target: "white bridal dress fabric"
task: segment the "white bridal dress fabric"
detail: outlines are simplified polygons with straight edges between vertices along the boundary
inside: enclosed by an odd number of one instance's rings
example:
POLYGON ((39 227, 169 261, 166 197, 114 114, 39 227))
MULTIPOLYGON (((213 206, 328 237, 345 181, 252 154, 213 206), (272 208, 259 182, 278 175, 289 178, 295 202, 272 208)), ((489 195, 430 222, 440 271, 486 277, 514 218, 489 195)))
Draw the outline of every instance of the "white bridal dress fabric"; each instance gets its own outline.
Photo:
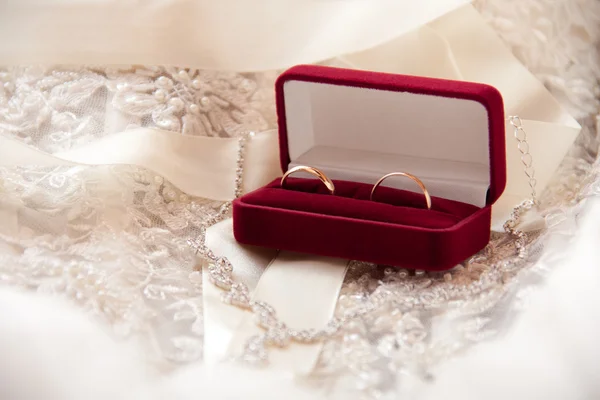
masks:
MULTIPOLYGON (((0 137, 0 352, 0 398, 28 399, 33 398, 278 398, 315 398, 322 395, 343 398, 477 398, 596 398, 598 361, 593 340, 599 331, 596 252, 598 212, 597 119, 600 107, 599 76, 600 5, 594 0, 481 0, 465 7, 463 1, 282 1, 232 2, 175 1, 135 2, 61 0, 41 2, 4 1, 0 13, 0 45, 0 137), (293 63, 314 63, 489 82, 502 89, 508 112, 521 114, 528 130, 541 193, 539 210, 528 217, 538 223, 528 236, 528 257, 516 267, 502 262, 514 255, 514 242, 503 233, 493 233, 490 248, 446 274, 426 274, 338 260, 319 260, 238 246, 231 237, 230 219, 215 225, 214 215, 233 194, 239 136, 253 131, 244 164, 244 190, 258 187, 279 174, 272 86, 279 70, 293 63), (307 351, 299 346, 273 354, 271 367, 256 371, 223 361, 236 355, 252 327, 250 316, 219 303, 217 291, 202 276, 201 265, 186 242, 207 230, 208 246, 232 259, 238 277, 256 289, 253 296, 268 297, 291 325, 302 327, 385 298, 384 306, 345 327, 337 337, 307 351), (288 266, 306 261, 304 284, 288 266), (308 296, 323 307, 298 312, 308 296), (324 289, 311 294, 313 285, 324 289)), ((506 205, 511 206, 527 196, 516 154, 509 141, 509 185, 506 205)), ((495 219, 501 223, 507 213, 496 212, 495 219)))

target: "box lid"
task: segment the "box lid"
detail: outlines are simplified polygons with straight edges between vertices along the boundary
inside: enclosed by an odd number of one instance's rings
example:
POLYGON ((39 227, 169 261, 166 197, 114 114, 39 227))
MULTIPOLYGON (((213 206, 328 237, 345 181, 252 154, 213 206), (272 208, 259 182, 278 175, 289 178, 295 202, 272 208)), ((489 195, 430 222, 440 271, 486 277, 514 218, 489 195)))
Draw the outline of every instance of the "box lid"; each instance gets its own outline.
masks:
MULTIPOLYGON (((284 172, 295 165, 309 165, 320 169, 332 179, 348 180, 374 184, 385 173, 402 171, 415 175, 423 181, 432 195, 459 201, 483 207, 494 203, 503 192, 506 182, 504 109, 501 95, 495 88, 484 84, 318 66, 300 65, 285 71, 276 81, 276 95, 279 131, 281 168, 284 172)), ((405 179, 390 179, 385 181, 386 186, 420 192, 413 181, 405 179)))

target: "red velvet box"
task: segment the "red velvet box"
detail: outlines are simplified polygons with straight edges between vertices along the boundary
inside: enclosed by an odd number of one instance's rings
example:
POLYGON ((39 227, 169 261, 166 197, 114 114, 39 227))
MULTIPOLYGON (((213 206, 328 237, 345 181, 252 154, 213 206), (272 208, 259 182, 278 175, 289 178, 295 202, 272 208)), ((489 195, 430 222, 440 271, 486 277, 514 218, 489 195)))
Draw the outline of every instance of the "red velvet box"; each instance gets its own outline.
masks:
POLYGON ((309 175, 291 175, 283 189, 278 180, 233 201, 234 237, 241 243, 292 251, 426 270, 442 270, 451 268, 485 247, 490 237, 491 207, 501 194, 506 184, 504 112, 501 95, 495 88, 482 84, 315 66, 296 66, 283 73, 276 83, 281 165, 283 172, 299 164, 318 168, 334 181, 336 192, 331 196, 320 181, 309 175), (413 174, 421 179, 432 196, 432 209, 427 211, 424 196, 414 181, 400 177, 387 178, 377 192, 375 202, 368 199, 372 186, 384 174, 401 171, 413 174))

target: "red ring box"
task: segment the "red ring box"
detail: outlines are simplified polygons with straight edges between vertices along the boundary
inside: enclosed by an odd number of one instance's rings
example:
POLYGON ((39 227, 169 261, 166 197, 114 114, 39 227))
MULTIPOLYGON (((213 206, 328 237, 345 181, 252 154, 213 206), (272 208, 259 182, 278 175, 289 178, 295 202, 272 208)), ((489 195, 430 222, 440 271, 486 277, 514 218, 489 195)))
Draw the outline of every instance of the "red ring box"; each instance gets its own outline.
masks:
POLYGON ((277 180, 235 200, 233 204, 234 236, 239 243, 424 270, 445 270, 453 267, 484 248, 490 239, 491 206, 500 197, 506 184, 505 129, 502 97, 496 89, 484 84, 317 66, 296 66, 283 73, 275 84, 278 118, 281 165, 283 171, 298 165, 309 165, 322 171, 335 183, 336 193, 331 195, 320 181, 309 175, 292 175, 282 188, 277 180), (390 177, 378 189, 372 202, 369 197, 373 184, 383 175, 397 171, 413 174, 422 180, 432 197, 432 210, 426 209, 424 196, 414 181, 400 177, 390 177))

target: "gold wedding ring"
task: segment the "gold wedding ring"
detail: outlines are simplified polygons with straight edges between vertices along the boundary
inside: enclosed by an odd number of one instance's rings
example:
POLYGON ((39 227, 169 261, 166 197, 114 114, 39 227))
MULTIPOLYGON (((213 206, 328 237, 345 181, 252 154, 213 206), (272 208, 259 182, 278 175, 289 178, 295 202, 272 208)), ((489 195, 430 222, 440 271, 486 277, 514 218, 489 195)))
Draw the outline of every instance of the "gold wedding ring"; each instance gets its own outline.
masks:
POLYGON ((330 192, 333 195, 335 191, 335 188, 333 183, 323 172, 316 168, 308 166, 296 166, 287 171, 283 176, 280 183, 281 187, 284 187, 285 182, 288 176, 296 172, 302 171, 307 172, 317 177, 325 186, 330 192))
POLYGON ((425 197, 427 208, 428 210, 431 209, 431 198, 428 191, 423 183, 420 179, 413 175, 408 173, 400 172, 393 172, 386 175, 379 179, 375 185, 374 185, 370 195, 370 200, 373 200, 374 194, 376 190, 380 185, 383 181, 389 177, 396 176, 401 176, 406 177, 416 182, 422 191, 425 197))

